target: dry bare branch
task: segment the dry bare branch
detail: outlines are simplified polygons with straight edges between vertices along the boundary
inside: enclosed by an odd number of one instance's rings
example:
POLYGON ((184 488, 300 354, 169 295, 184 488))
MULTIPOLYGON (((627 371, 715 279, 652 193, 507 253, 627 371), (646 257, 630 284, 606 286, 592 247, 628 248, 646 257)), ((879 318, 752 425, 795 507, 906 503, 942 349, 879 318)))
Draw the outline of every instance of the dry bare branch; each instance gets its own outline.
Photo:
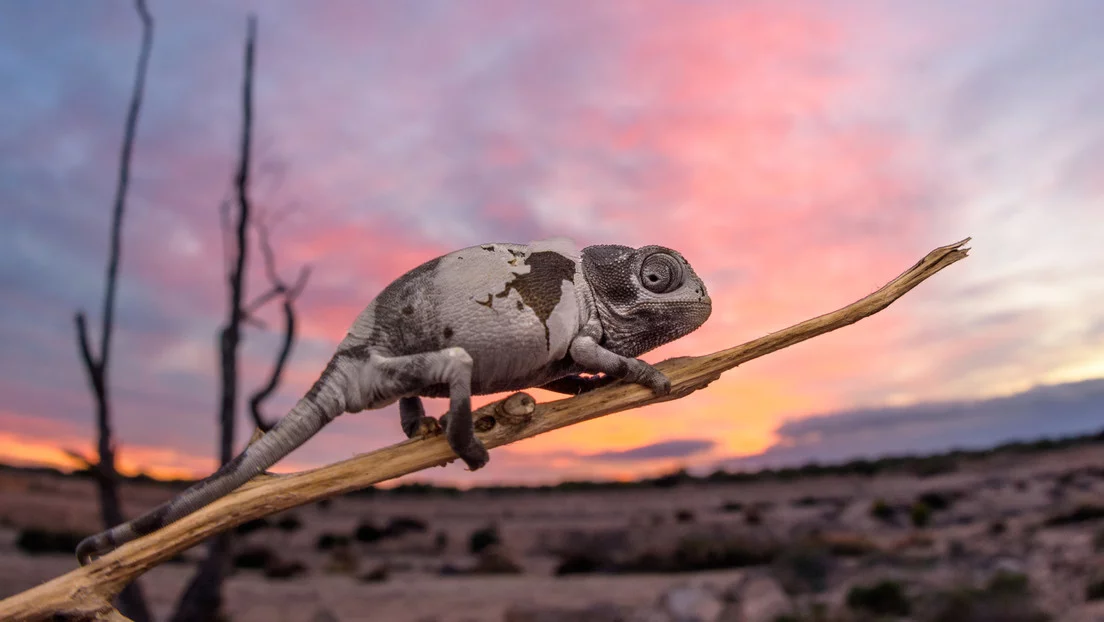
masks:
MULTIPOLYGON (((116 486, 115 445, 112 438, 109 381, 109 364, 114 323, 116 293, 122 246, 122 230, 130 177, 130 169, 138 119, 141 108, 153 36, 153 21, 143 0, 135 0, 135 7, 142 23, 142 38, 135 76, 124 128, 124 134, 120 150, 118 174, 112 212, 108 260, 106 269, 104 297, 102 302, 99 353, 93 353, 88 333, 86 316, 83 311, 76 312, 75 319, 79 351, 96 404, 97 440, 98 459, 93 470, 97 478, 102 518, 107 527, 124 521, 116 486)), ((125 587, 119 595, 120 607, 141 622, 151 619, 140 586, 136 583, 125 587)))
MULTIPOLYGON (((321 468, 289 475, 271 476, 253 480, 231 494, 147 536, 124 545, 93 562, 35 588, 0 601, 0 620, 42 620, 61 613, 68 619, 110 619, 99 617, 113 612, 108 602, 120 588, 147 570, 196 545, 243 522, 372 485, 456 459, 442 435, 427 439, 412 439, 321 468)), ((473 414, 480 439, 490 449, 609 414, 684 397, 716 380, 724 372, 746 362, 819 335, 847 326, 883 309, 932 275, 967 256, 966 240, 934 250, 908 270, 874 293, 845 307, 735 347, 702 356, 669 359, 657 365, 671 380, 672 392, 659 398, 642 386, 620 382, 565 399, 539 404, 522 392, 480 408, 473 414)))
MULTIPOLYGON (((219 465, 224 465, 232 459, 239 384, 239 349, 242 338, 243 304, 248 254, 248 232, 253 210, 250 197, 250 177, 252 157, 253 117, 253 89, 257 19, 251 13, 247 19, 247 32, 244 56, 244 72, 241 91, 242 123, 239 144, 239 160, 235 181, 237 215, 222 216, 222 223, 233 222, 233 233, 231 250, 232 262, 227 278, 229 296, 226 322, 219 332, 220 375, 219 380, 219 465)), ((229 533, 219 533, 208 542, 208 556, 200 565, 185 589, 171 618, 172 622, 199 622, 218 618, 221 607, 221 589, 231 542, 229 533)))
POLYGON ((265 266, 265 270, 271 285, 271 291, 277 292, 283 296, 282 307, 284 322, 284 334, 280 349, 268 378, 264 385, 250 396, 249 406, 256 428, 263 431, 268 431, 274 423, 267 421, 261 411, 261 404, 272 396, 278 387, 295 341, 296 325, 294 302, 305 286, 310 274, 310 266, 303 266, 294 285, 290 287, 280 278, 276 269, 275 256, 265 224, 259 220, 255 223, 259 236, 259 242, 265 266))

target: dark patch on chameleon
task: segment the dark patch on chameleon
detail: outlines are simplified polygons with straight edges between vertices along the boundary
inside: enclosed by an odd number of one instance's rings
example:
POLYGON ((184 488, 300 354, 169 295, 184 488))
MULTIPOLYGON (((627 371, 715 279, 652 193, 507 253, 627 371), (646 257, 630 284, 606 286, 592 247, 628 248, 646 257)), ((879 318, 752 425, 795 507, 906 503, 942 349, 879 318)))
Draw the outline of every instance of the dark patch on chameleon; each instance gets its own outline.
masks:
POLYGON ((139 536, 145 536, 163 527, 169 510, 171 506, 166 505, 158 508, 155 510, 136 519, 131 526, 134 533, 139 536))
POLYGON ((519 311, 524 309, 525 305, 521 300, 517 301, 517 308, 519 311))
POLYGON ((488 294, 486 301, 474 300, 479 304, 485 306, 489 308, 493 308, 493 298, 491 294, 488 294))
POLYGON ((221 466, 213 473, 195 484, 192 489, 194 492, 198 492, 210 484, 223 477, 236 471, 245 460, 249 450, 248 447, 229 461, 221 466))
POLYGON ((533 310, 544 328, 546 340, 546 347, 550 347, 550 334, 547 321, 554 309, 561 299, 563 281, 573 282, 576 266, 574 261, 557 252, 549 251, 534 252, 525 260, 530 269, 526 274, 512 273, 515 278, 507 283, 505 289, 494 296, 501 298, 506 297, 512 289, 518 292, 523 304, 533 310))
POLYGON ((305 395, 306 400, 314 403, 317 396, 332 374, 335 373, 338 357, 336 353, 330 360, 318 378, 305 395))
POLYGON ((402 312, 403 314, 408 316, 413 315, 414 311, 413 307, 411 305, 407 305, 403 307, 402 312))
POLYGON ((446 326, 443 331, 443 335, 445 339, 450 339, 453 335, 454 333, 452 328, 448 326, 446 326))
POLYGON ((346 357, 358 361, 368 361, 371 357, 371 347, 367 344, 358 344, 339 349, 335 354, 335 359, 340 356, 346 357))
POLYGON ((409 271, 384 288, 376 299, 374 325, 368 341, 371 345, 382 348, 382 353, 386 355, 396 353, 440 350, 439 332, 407 303, 412 300, 434 309, 434 300, 425 298, 434 295, 432 281, 441 261, 439 257, 428 261, 409 271), (410 314, 405 313, 407 305, 411 310, 410 314))
POLYGON ((493 245, 482 245, 480 248, 485 251, 490 252, 495 252, 495 246, 493 245))

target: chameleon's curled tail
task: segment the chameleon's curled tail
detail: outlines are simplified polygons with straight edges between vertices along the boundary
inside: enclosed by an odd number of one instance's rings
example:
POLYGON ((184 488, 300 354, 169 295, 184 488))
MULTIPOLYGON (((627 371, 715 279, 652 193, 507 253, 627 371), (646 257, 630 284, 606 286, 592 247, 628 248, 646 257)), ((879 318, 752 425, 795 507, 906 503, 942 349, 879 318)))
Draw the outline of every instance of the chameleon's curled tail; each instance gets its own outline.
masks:
POLYGON ((317 399, 321 388, 334 388, 331 379, 334 364, 332 360, 330 365, 311 391, 267 433, 211 475, 193 485, 175 498, 137 518, 82 540, 75 551, 81 566, 123 544, 144 536, 189 514, 227 494, 261 473, 309 439, 344 410, 343 400, 333 400, 334 395, 326 395, 327 399, 317 399), (336 407, 335 401, 340 401, 340 407, 336 407))

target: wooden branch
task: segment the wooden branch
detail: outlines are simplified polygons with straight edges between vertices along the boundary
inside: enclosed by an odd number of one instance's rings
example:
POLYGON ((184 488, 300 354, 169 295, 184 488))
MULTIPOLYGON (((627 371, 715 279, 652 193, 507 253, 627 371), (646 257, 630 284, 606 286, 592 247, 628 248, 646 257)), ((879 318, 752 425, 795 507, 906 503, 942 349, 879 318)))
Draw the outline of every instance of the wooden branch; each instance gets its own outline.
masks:
MULTIPOLYGON (((201 542, 247 521, 382 482, 457 459, 441 435, 427 439, 413 439, 327 466, 290 475, 269 476, 255 480, 190 515, 147 536, 124 545, 93 562, 35 588, 0 602, 0 620, 41 620, 58 613, 74 614, 76 619, 106 619, 94 617, 111 611, 107 602, 124 585, 152 567, 201 542)), ((963 241, 934 250, 907 271, 877 291, 851 305, 735 347, 702 356, 669 359, 656 365, 671 379, 672 391, 668 396, 656 397, 646 387, 618 382, 571 398, 539 404, 523 392, 479 408, 474 414, 479 437, 489 449, 609 414, 684 397, 716 380, 722 373, 743 363, 822 334, 847 326, 883 309, 932 275, 967 256, 963 241)))

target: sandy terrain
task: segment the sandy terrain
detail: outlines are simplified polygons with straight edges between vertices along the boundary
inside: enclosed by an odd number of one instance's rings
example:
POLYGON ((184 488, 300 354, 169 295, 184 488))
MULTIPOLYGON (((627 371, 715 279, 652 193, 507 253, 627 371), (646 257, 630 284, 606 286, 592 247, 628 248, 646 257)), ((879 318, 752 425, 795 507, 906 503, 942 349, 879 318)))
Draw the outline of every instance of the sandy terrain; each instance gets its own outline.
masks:
MULTIPOLYGON (((773 620, 784 613, 797 620, 863 620, 895 601, 853 595, 886 580, 895 581, 910 609, 897 620, 1030 620, 1033 609, 1055 620, 1104 620, 1104 443, 1030 454, 1000 454, 960 463, 954 472, 926 478, 908 474, 828 476, 785 481, 681 484, 671 488, 578 492, 350 497, 299 509, 271 519, 272 525, 239 536, 236 552, 269 552, 268 575, 299 563, 300 573, 289 579, 268 578, 264 569, 239 568, 226 585, 227 613, 234 622, 293 620, 495 621, 550 620, 773 620), (494 526, 499 541, 472 555, 472 533, 494 526), (950 592, 973 602, 948 618, 950 592), (349 541, 319 551, 319 538, 325 535, 349 541), (274 523, 293 515, 302 526, 279 528, 274 523), (1090 585, 1100 582, 1100 599, 1088 600, 1090 585), (414 519, 413 528, 402 534, 398 518, 414 519), (580 612, 599 603, 611 604, 605 611, 580 612), (817 602, 832 616, 814 617, 817 602), (557 568, 581 572, 556 577, 557 568)), ((29 527, 79 531, 96 516, 91 482, 48 475, 0 472, 0 597, 12 594, 76 567, 73 557, 61 554, 25 555, 16 544, 19 533, 29 527)), ((157 615, 167 617, 201 550, 193 550, 183 563, 167 564, 143 576, 142 583, 157 615)), ((135 512, 168 498, 174 491, 155 485, 128 485, 123 500, 135 512)))

